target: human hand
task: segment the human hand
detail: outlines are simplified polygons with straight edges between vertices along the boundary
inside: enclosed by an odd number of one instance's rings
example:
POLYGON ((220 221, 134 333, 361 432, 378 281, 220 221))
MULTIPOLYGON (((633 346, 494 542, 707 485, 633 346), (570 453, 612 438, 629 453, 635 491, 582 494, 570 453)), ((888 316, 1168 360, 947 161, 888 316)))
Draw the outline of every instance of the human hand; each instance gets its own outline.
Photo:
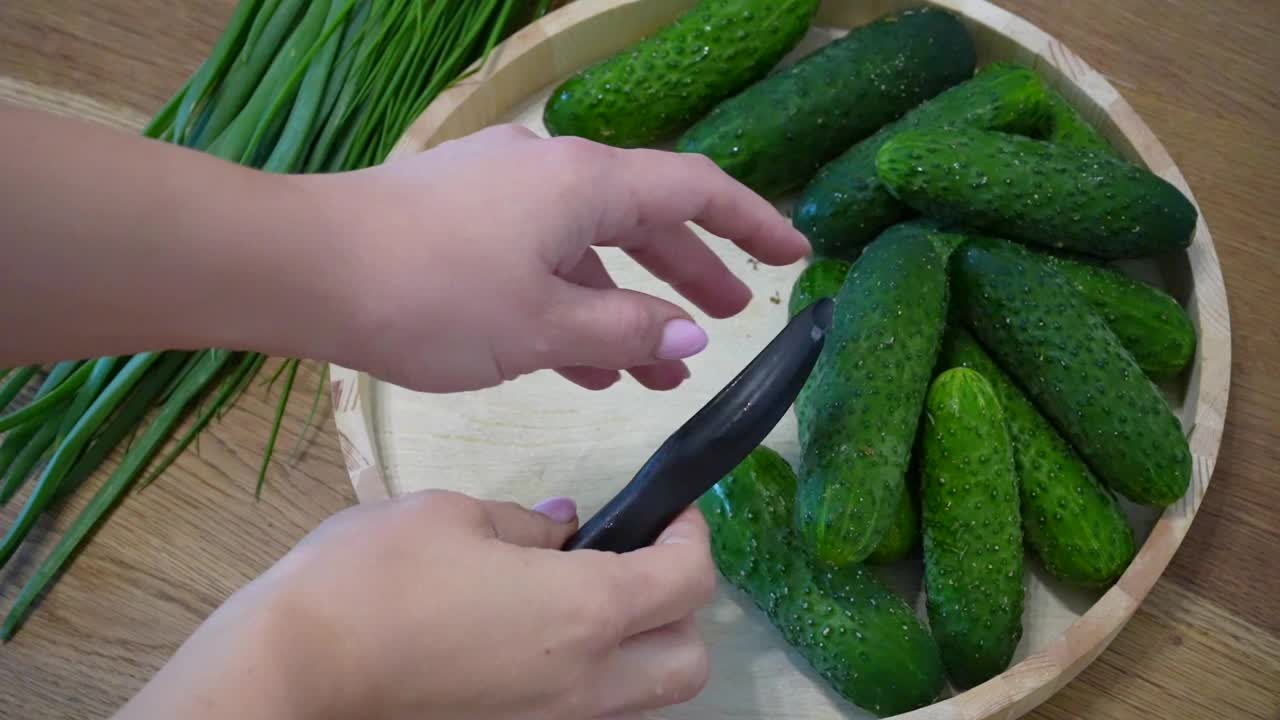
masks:
POLYGON ((222 606, 121 714, 121 718, 182 717, 293 718, 584 720, 661 707, 691 699, 706 682, 709 656, 692 618, 695 610, 709 601, 717 585, 705 521, 694 507, 682 514, 651 547, 624 554, 557 550, 578 525, 572 503, 557 499, 537 513, 509 503, 483 502, 450 492, 426 491, 381 504, 356 506, 322 524, 274 567, 222 606))
POLYGON ((745 308, 752 293, 684 223, 691 222, 734 242, 762 262, 783 266, 808 254, 808 241, 769 203, 729 177, 703 156, 644 150, 621 150, 575 138, 540 139, 521 126, 498 126, 441 145, 415 157, 353 173, 306 178, 349 217, 339 221, 345 238, 347 285, 355 295, 356 323, 329 336, 346 339, 330 352, 340 362, 413 389, 444 392, 483 388, 541 369, 552 369, 591 390, 609 387, 625 369, 649 389, 671 389, 688 376, 681 359, 701 351, 708 338, 681 307, 646 294, 616 288, 594 247, 618 247, 713 318, 730 317, 745 308))

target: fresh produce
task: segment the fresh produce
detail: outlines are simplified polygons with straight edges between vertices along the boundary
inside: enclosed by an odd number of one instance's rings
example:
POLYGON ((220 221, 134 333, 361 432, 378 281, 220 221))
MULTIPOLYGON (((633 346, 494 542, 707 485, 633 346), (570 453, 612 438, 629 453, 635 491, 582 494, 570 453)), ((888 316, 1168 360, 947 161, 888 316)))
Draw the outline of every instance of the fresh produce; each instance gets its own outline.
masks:
POLYGON ((638 43, 578 73, 557 87, 544 109, 544 122, 551 135, 573 135, 621 147, 635 147, 659 141, 685 130, 719 102, 766 75, 804 36, 818 5, 817 0, 703 0, 668 25, 638 43))
POLYGON ((835 323, 811 378, 812 408, 807 426, 796 505, 796 523, 806 548, 825 564, 844 565, 865 561, 888 530, 905 489, 904 480, 926 392, 946 321, 948 289, 946 251, 930 237, 930 230, 921 224, 902 224, 888 230, 870 244, 852 267, 836 298, 835 323))
POLYGON ((711 528, 713 558, 724 577, 750 597, 786 639, 839 694, 855 704, 882 717, 928 705, 938 697, 945 681, 937 646, 911 607, 862 566, 854 565, 834 570, 815 568, 797 544, 791 528, 792 498, 797 478, 783 457, 762 445, 697 501, 711 528))
MULTIPOLYGON (((426 4, 387 0, 241 0, 206 60, 144 130, 144 135, 272 172, 347 171, 382 162, 403 132, 434 97, 515 28, 547 9, 517 0, 447 0, 426 4)), ((177 351, 57 363, 45 377, 37 400, 0 418, 0 431, 8 431, 0 445, 0 501, 11 499, 34 477, 34 486, 0 544, 0 560, 17 552, 40 517, 77 489, 118 446, 136 433, 111 475, 22 588, 0 631, 8 640, 67 561, 130 488, 153 479, 247 388, 266 362, 261 354, 212 350, 177 351), (198 407, 187 430, 174 438, 178 423, 198 407), (157 460, 156 455, 167 443, 172 448, 157 460)), ((290 358, 279 365, 285 382, 259 474, 260 491, 300 361, 290 358)), ((41 372, 36 366, 9 372, 0 388, 0 413, 41 372)), ((313 416, 326 382, 316 386, 310 411, 313 416)))
MULTIPOLYGON (((793 316, 819 298, 837 296, 852 264, 846 261, 819 257, 803 270, 794 283, 789 303, 789 313, 793 316)), ((894 513, 892 522, 881 541, 866 559, 874 564, 887 564, 895 561, 913 549, 918 538, 918 519, 917 502, 912 493, 908 492, 903 495, 894 513)), ((811 376, 795 401, 794 407, 798 424, 800 445, 805 446, 811 405, 813 380, 811 376)))
POLYGON ((851 266, 850 262, 845 260, 819 257, 814 259, 800 274, 794 283, 788 304, 789 315, 793 317, 806 307, 821 298, 836 296, 851 266))
POLYGON ((1045 122, 1040 134, 1041 139, 1063 146, 1102 151, 1116 154, 1113 147, 1100 132, 1081 115, 1061 94, 1051 89, 1046 89, 1046 102, 1049 111, 1045 118, 1045 122))
POLYGON ((1120 341, 1082 296, 1039 255, 1012 243, 988 239, 966 243, 953 257, 953 298, 955 310, 985 346, 1110 488, 1138 503, 1159 506, 1171 504, 1184 495, 1190 483, 1191 457, 1180 424, 1159 389, 1142 372, 1120 341))
POLYGON ((1014 63, 994 63, 979 70, 975 76, 942 92, 860 142, 824 166, 804 189, 798 201, 793 219, 794 226, 807 236, 817 253, 837 257, 853 257, 882 230, 915 214, 913 210, 895 199, 878 179, 875 156, 885 142, 905 130, 920 127, 966 127, 1028 134, 1043 125, 1047 114, 1046 89, 1039 77, 1030 69, 1014 63))
POLYGON ((1182 371, 1192 359, 1196 345, 1195 329, 1187 313, 1176 300, 1166 293, 1146 283, 1136 280, 1113 268, 1054 255, 1045 255, 1046 262, 1069 281, 1103 319, 1146 374, 1156 380, 1169 378, 1182 371))
POLYGON ((677 150, 707 155, 731 175, 763 195, 777 195, 807 181, 822 164, 923 101, 972 75, 976 61, 973 40, 959 18, 946 11, 931 7, 886 15, 818 49, 792 66, 767 77, 720 104, 679 138, 677 150))
POLYGON ((903 557, 915 547, 920 537, 918 499, 914 490, 912 469, 909 465, 908 471, 904 479, 904 488, 888 528, 876 546, 866 559, 867 564, 884 565, 895 562, 903 557))
MULTIPOLYGON (((789 313, 792 317, 804 308, 823 297, 836 298, 852 264, 846 261, 819 258, 815 260, 801 272, 795 281, 789 301, 789 313)), ((812 374, 797 397, 794 406, 799 431, 798 436, 802 446, 806 441, 814 382, 812 374)))
POLYGON ((1138 257, 1185 249, 1189 246, 1199 213, 1177 188, 1149 171, 1100 151, 1084 150, 1005 133, 957 128, 919 128, 902 132, 886 142, 876 154, 877 175, 894 196, 920 213, 1026 243, 1078 252, 1109 259, 1138 257))
POLYGON ((981 374, 991 386, 1000 405, 1012 446, 1021 503, 1020 511, 1024 538, 1049 573, 1062 580, 1081 587, 1106 587, 1116 580, 1129 564, 1136 552, 1133 533, 1116 498, 1105 488, 1070 445, 978 343, 967 330, 952 324, 945 334, 938 368, 966 367, 981 374))
POLYGON ((1023 555, 1017 479, 1011 445, 1000 403, 988 382, 976 371, 960 367, 946 370, 935 378, 928 391, 922 445, 922 526, 927 607, 930 627, 938 644, 948 676, 957 687, 972 687, 1006 670, 1022 634, 1023 589, 1023 555))

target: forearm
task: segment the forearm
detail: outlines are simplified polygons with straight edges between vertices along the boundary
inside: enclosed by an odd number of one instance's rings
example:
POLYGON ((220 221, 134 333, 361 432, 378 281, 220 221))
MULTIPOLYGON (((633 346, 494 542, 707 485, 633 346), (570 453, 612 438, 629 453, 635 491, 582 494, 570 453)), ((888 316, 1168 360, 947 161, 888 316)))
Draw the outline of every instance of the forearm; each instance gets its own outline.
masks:
POLYGON ((307 324, 333 321, 347 310, 327 290, 338 233, 326 215, 330 210, 311 184, 297 177, 261 173, 190 150, 45 114, 0 109, 0 156, 7 158, 0 176, 0 215, 4 217, 5 257, 0 270, 0 367, 70 358, 131 353, 144 350, 222 347, 288 354, 306 353, 318 329, 307 324))

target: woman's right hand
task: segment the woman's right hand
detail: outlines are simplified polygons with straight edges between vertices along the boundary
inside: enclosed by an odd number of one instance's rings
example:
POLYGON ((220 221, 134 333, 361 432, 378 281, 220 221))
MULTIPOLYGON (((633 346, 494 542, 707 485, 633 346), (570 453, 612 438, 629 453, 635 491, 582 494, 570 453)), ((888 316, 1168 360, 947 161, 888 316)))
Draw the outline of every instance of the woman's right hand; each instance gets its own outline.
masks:
POLYGON ((429 718, 585 720, 662 707, 688 700, 701 691, 708 675, 708 654, 692 614, 712 598, 717 583, 706 523, 695 507, 678 517, 653 546, 625 554, 557 550, 578 525, 573 503, 556 499, 534 511, 509 503, 485 502, 451 492, 427 491, 377 505, 353 507, 321 525, 274 567, 222 606, 125 710, 121 717, 350 718, 429 718))

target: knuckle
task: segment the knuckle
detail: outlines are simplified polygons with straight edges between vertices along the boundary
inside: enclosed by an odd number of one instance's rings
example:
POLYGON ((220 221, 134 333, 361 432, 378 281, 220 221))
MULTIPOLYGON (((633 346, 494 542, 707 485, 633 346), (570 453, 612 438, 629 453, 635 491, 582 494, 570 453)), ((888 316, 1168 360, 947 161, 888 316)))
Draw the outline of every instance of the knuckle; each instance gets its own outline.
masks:
POLYGON ((597 162, 603 158, 606 154, 604 146, 581 137, 571 136, 559 136, 549 141, 559 154, 563 155, 563 161, 585 164, 597 162))

